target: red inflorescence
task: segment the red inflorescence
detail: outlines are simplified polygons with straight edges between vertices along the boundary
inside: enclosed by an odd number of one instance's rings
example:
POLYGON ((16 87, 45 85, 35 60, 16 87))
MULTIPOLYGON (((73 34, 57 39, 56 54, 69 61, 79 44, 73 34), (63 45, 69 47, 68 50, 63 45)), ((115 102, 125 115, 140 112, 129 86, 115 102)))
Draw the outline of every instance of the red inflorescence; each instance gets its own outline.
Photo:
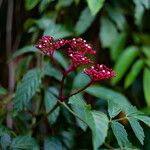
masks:
POLYGON ((68 54, 69 56, 72 60, 72 64, 76 67, 80 66, 81 65, 93 64, 94 63, 81 52, 79 51, 72 51, 71 48, 68 48, 68 54))
MULTIPOLYGON (((92 55, 96 54, 96 52, 90 45, 86 43, 86 41, 81 38, 76 39, 74 38, 71 40, 63 40, 65 39, 54 41, 54 38, 50 36, 43 36, 39 41, 37 45, 36 44, 36 48, 40 49, 41 52, 48 55, 52 58, 53 58, 53 54, 56 49, 60 49, 62 47, 66 45, 68 46, 69 44, 68 51, 68 56, 71 58, 72 62, 71 66, 76 67, 82 66, 83 65, 94 64, 94 62, 89 59, 91 58, 88 58, 88 55, 92 55)), ((109 68, 102 64, 101 65, 97 64, 95 67, 93 66, 92 65, 90 69, 85 68, 84 71, 84 73, 88 75, 91 79, 93 81, 104 80, 115 76, 115 74, 113 70, 109 68)))
POLYGON ((91 79, 91 80, 95 81, 108 79, 116 76, 113 70, 109 68, 108 69, 105 65, 101 64, 102 65, 97 64, 95 67, 93 66, 92 65, 90 69, 85 68, 84 71, 84 73, 88 75, 91 79))
POLYGON ((75 39, 74 37, 72 40, 68 40, 67 43, 68 43, 70 47, 68 49, 68 54, 69 56, 72 60, 72 64, 76 67, 83 65, 92 64, 94 63, 85 55, 91 54, 93 55, 97 52, 91 48, 93 47, 91 47, 88 43, 87 45, 86 41, 81 38, 75 39))
POLYGON ((73 38, 72 40, 68 40, 67 43, 69 44, 73 51, 78 51, 83 53, 84 54, 96 54, 96 51, 92 49, 92 48, 88 43, 87 45, 86 40, 81 39, 83 38, 79 38, 77 39, 73 38))
POLYGON ((58 49, 63 46, 65 45, 65 40, 59 40, 55 42, 53 37, 49 36, 43 36, 40 40, 39 38, 39 42, 34 46, 39 49, 41 49, 39 50, 45 54, 50 55, 52 58, 53 56, 54 50, 58 49))

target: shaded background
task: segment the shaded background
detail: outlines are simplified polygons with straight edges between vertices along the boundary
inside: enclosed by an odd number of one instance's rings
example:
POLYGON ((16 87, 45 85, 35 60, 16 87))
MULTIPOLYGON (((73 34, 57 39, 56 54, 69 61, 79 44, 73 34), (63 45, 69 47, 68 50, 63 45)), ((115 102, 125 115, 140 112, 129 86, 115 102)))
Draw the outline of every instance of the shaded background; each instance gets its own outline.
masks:
MULTIPOLYGON (((97 3, 98 8, 90 5, 90 0, 40 0, 0 0, 0 66, 1 70, 0 77, 0 123, 8 127, 12 128, 12 121, 8 112, 12 109, 11 99, 13 98, 17 83, 21 80, 24 74, 30 69, 40 65, 40 62, 36 60, 40 56, 34 53, 34 48, 32 47, 42 35, 47 35, 54 36, 55 39, 64 38, 68 39, 74 37, 81 37, 87 40, 97 51, 96 58, 96 62, 105 64, 110 67, 114 68, 117 75, 117 77, 109 81, 98 83, 99 84, 112 89, 121 93, 127 97, 129 101, 139 109, 148 115, 150 114, 150 48, 150 0, 133 0, 129 1, 125 0, 104 0, 100 7, 98 1, 97 3)), ((143 125, 146 136, 144 146, 140 145, 135 139, 131 137, 132 140, 143 149, 150 149, 150 130, 143 125)), ((105 108, 103 101, 95 103, 89 95, 84 95, 88 98, 88 103, 91 103, 94 108, 105 108)), ((76 144, 75 148, 84 148, 91 147, 91 143, 84 143, 82 140, 81 144, 76 144)), ((91 141, 90 137, 82 133, 80 137, 80 131, 79 130, 78 140, 83 139, 91 141)), ((110 138, 110 145, 113 144, 114 140, 110 138)))

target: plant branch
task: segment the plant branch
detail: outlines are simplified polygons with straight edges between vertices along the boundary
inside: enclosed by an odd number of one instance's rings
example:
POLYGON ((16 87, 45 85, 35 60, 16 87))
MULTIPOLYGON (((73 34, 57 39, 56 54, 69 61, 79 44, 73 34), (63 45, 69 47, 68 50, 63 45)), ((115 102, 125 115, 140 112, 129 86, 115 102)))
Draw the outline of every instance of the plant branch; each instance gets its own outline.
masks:
POLYGON ((64 101, 62 99, 62 95, 64 83, 66 76, 66 74, 64 73, 61 81, 60 86, 58 98, 60 101, 64 101))
MULTIPOLYGON (((8 60, 10 53, 11 55, 12 47, 12 27, 13 19, 14 1, 9 1, 8 4, 7 18, 6 33, 6 44, 7 58, 8 60)), ((15 86, 15 65, 13 61, 12 62, 8 64, 8 86, 9 92, 8 96, 10 100, 12 98, 12 94, 15 86)), ((13 122, 9 112, 12 110, 12 101, 10 101, 7 107, 8 112, 7 115, 6 119, 6 123, 9 128, 12 128, 13 124, 13 122)))
POLYGON ((104 143, 105 146, 111 150, 113 150, 115 149, 108 144, 109 143, 104 143))
POLYGON ((63 88, 65 79, 68 74, 74 69, 74 65, 71 64, 68 68, 63 74, 62 80, 61 80, 59 93, 58 98, 61 102, 62 101, 64 100, 62 95, 63 93, 63 88))
POLYGON ((83 91, 91 85, 93 84, 93 83, 92 79, 86 86, 75 92, 69 95, 70 96, 63 97, 63 100, 65 100, 72 96, 77 94, 83 91))
POLYGON ((51 110, 45 114, 45 117, 49 116, 60 104, 58 100, 57 102, 51 110))

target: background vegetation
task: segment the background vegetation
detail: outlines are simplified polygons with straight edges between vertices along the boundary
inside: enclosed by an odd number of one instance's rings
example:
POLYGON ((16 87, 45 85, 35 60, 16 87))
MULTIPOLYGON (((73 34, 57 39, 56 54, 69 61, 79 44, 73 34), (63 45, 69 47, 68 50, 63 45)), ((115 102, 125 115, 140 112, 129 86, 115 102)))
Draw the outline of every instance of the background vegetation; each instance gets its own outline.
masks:
MULTIPOLYGON (((0 149, 25 149, 29 150, 42 149, 47 150, 52 149, 88 149, 107 149, 120 148, 131 149, 138 148, 148 150, 150 149, 150 130, 146 125, 150 126, 150 119, 146 116, 150 115, 150 20, 150 0, 53 0, 0 0, 0 43, 1 47, 0 56, 0 64, 1 68, 0 81, 0 149), (117 75, 113 80, 99 82, 85 90, 82 94, 76 96, 69 99, 69 101, 57 108, 50 115, 46 115, 53 107, 57 101, 55 95, 58 91, 61 74, 52 65, 47 57, 43 58, 39 52, 34 46, 37 41, 43 35, 55 36, 55 39, 64 38, 69 39, 75 37, 81 37, 85 39, 97 50, 96 63, 102 63, 113 68, 117 75), (68 105, 75 113, 86 122, 84 122, 73 116, 66 108, 68 105), (92 111, 93 109, 98 111, 92 111)), ((82 67, 70 76, 65 84, 65 92, 74 91, 84 86, 88 81, 87 76, 82 73, 82 67)), ((67 58, 58 51, 54 57, 64 69, 68 66, 67 58)))

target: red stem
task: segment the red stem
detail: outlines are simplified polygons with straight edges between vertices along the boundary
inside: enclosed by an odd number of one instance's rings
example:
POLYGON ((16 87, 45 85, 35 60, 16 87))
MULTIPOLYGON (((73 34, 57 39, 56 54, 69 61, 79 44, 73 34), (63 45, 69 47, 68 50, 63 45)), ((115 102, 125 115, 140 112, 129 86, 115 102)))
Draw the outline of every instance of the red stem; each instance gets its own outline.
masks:
POLYGON ((63 100, 63 95, 62 97, 63 92, 63 88, 65 79, 68 74, 74 69, 74 65, 71 64, 65 72, 64 74, 63 72, 63 76, 60 84, 60 87, 58 99, 62 102, 63 100))

